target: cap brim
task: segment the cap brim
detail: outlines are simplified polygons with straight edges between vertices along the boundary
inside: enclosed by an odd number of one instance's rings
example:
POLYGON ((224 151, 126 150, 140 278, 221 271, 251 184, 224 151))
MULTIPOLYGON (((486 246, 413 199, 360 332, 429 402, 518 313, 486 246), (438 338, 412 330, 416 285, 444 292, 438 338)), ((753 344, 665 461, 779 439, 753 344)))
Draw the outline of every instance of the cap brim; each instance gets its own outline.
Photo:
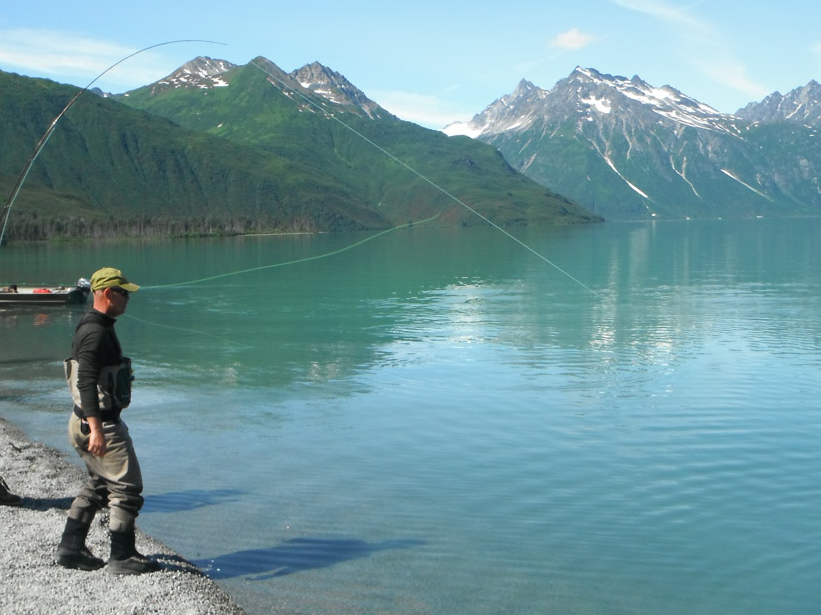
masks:
POLYGON ((131 283, 126 283, 120 284, 119 287, 129 292, 135 292, 139 290, 141 286, 131 283))

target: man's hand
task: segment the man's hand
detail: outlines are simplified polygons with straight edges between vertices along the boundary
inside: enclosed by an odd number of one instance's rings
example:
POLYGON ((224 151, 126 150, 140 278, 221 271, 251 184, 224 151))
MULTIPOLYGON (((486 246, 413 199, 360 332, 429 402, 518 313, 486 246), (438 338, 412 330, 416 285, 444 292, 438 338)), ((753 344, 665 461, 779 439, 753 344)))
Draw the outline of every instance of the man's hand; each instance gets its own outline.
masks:
POLYGON ((102 428, 102 424, 99 418, 93 417, 89 417, 87 421, 91 430, 88 445, 88 450, 93 456, 100 457, 104 455, 107 449, 105 439, 102 428))

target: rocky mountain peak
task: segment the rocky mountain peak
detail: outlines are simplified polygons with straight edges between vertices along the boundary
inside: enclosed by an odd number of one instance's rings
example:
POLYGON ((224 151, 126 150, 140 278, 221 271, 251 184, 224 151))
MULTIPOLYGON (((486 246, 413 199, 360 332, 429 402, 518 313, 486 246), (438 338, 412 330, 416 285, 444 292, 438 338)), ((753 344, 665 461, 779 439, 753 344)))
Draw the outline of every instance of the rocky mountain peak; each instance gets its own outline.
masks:
POLYGON ((538 88, 531 82, 525 79, 522 79, 514 90, 513 95, 515 97, 521 97, 526 96, 530 93, 538 88))
MULTIPOLYGON (((580 113, 584 115, 585 110, 591 113, 610 113, 616 108, 622 112, 635 113, 651 112, 666 122, 703 129, 735 132, 732 122, 732 116, 722 114, 711 107, 683 94, 678 90, 668 85, 657 87, 649 84, 637 75, 629 78, 600 73, 594 69, 584 68, 577 68, 568 79, 559 82, 553 91, 560 91, 575 88, 574 93, 578 103, 580 113)), ((585 119, 590 119, 589 113, 585 119)))
MULTIPOLYGON (((343 107, 345 111, 363 115, 372 119, 393 117, 356 87, 341 74, 317 62, 310 63, 297 70, 287 73, 274 63, 262 56, 258 56, 247 64, 267 74, 269 82, 290 96, 289 91, 302 89, 318 96, 335 105, 343 107)), ((225 74, 240 67, 227 61, 201 56, 184 64, 170 75, 150 85, 152 95, 171 89, 180 88, 194 88, 209 89, 228 86, 230 77, 225 74)), ((308 104, 304 100, 298 104, 308 104)))
POLYGON ((821 125, 821 84, 812 79, 807 85, 793 90, 784 96, 776 91, 757 103, 751 103, 737 111, 736 115, 751 122, 787 121, 816 126, 821 125))
POLYGON ((465 135, 473 137, 510 132, 525 132, 538 123, 556 124, 562 121, 592 121, 603 115, 613 117, 613 113, 653 117, 668 124, 736 133, 732 116, 725 115, 669 86, 653 87, 638 76, 630 78, 605 74, 591 68, 576 67, 568 77, 560 81, 550 90, 544 90, 523 79, 513 93, 495 101, 469 122, 454 123, 444 128, 447 135, 465 135))
POLYGON ((237 67, 229 61, 200 56, 186 63, 171 74, 155 83, 154 87, 165 88, 193 87, 205 89, 229 85, 222 77, 223 74, 237 67))
MULTIPOLYGON (((604 75, 595 69, 578 66, 571 72, 567 80, 573 80, 585 82, 596 82, 605 81, 605 75, 604 75)), ((612 77, 608 75, 606 77, 612 79, 612 77)))
POLYGON ((357 88, 341 74, 317 62, 312 62, 293 72, 288 75, 306 89, 337 105, 358 107, 370 118, 378 117, 381 108, 367 97, 362 91, 357 88))
POLYGON ((549 92, 538 87, 526 79, 522 79, 511 94, 504 96, 490 104, 484 111, 474 116, 470 122, 455 122, 445 127, 442 131, 451 136, 462 135, 476 138, 480 135, 492 133, 497 134, 510 130, 519 130, 530 125, 532 120, 539 115, 534 112, 549 93, 549 92))

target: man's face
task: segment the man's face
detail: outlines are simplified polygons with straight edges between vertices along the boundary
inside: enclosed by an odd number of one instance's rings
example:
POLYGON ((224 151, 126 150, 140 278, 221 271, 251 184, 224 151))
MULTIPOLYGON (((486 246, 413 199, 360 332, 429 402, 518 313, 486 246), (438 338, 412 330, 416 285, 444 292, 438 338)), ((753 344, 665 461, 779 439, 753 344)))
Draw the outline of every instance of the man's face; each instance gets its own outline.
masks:
POLYGON ((103 291, 107 300, 108 306, 106 312, 109 316, 116 317, 124 313, 125 313, 128 304, 130 293, 122 288, 116 287, 110 287, 103 291))

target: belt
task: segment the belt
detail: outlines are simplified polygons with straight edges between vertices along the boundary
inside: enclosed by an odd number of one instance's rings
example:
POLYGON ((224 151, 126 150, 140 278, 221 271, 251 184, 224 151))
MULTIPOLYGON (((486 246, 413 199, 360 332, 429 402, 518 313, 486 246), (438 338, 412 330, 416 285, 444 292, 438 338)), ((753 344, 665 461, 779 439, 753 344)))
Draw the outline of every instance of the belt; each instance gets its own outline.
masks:
MULTIPOLYGON (((114 409, 110 410, 104 410, 100 412, 100 420, 104 423, 120 423, 120 414, 123 409, 114 409)), ((85 416, 79 407, 75 406, 74 409, 74 414, 82 420, 85 420, 85 416)))

